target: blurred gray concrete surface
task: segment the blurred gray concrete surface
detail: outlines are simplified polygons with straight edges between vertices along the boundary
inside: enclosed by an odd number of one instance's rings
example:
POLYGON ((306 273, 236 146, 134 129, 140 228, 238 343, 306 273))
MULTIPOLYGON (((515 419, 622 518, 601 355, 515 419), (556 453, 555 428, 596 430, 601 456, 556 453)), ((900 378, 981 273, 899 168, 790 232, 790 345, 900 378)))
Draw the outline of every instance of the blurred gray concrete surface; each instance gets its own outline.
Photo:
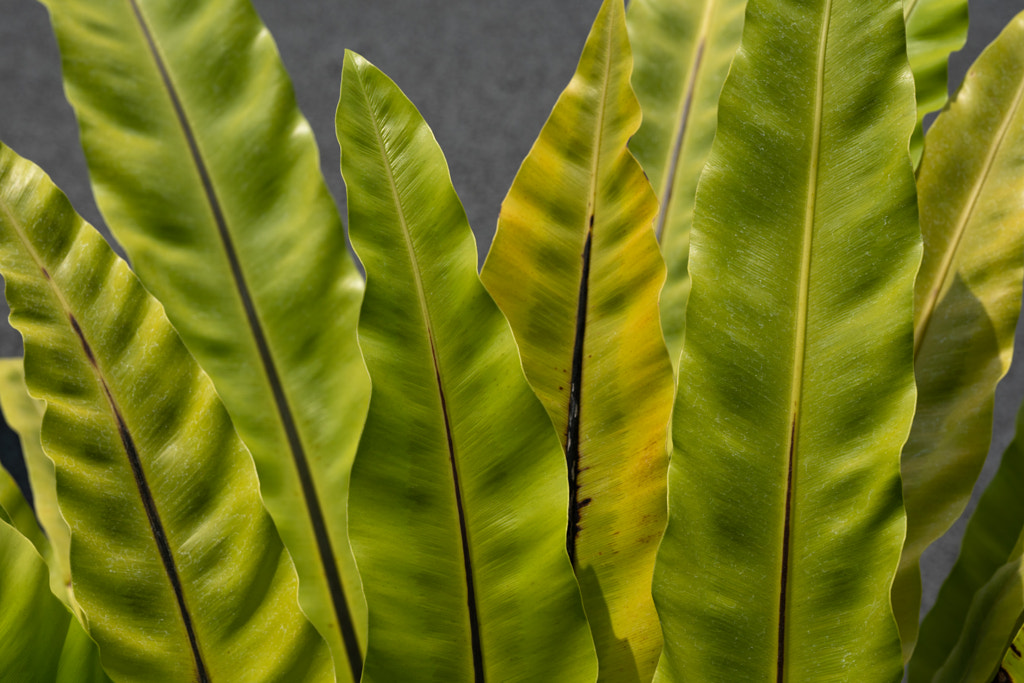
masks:
MULTIPOLYGON (((324 175, 340 207, 345 207, 334 121, 344 48, 355 49, 388 73, 419 107, 447 155, 453 180, 475 229, 481 258, 490 243, 502 198, 558 96, 572 74, 587 32, 601 1, 597 0, 378 0, 372 3, 337 0, 255 0, 255 4, 274 36, 294 82, 298 100, 319 141, 324 175)), ((47 170, 87 220, 104 230, 91 193, 73 115, 63 97, 58 53, 43 6, 31 0, 3 0, 0 24, 0 139, 47 170)), ((967 48, 951 58, 951 83, 958 84, 972 61, 1013 15, 1024 9, 1024 0, 971 0, 971 27, 967 48)), ((1015 416, 1024 391, 1024 369, 1015 366, 998 390, 992 453, 969 509, 994 472, 1001 452, 1013 436, 1015 416)), ((956 556, 964 524, 962 519, 947 537, 927 552, 924 564, 925 608, 930 606, 939 585, 956 556)), ((5 327, 0 330, 0 355, 20 354, 20 337, 5 327)))

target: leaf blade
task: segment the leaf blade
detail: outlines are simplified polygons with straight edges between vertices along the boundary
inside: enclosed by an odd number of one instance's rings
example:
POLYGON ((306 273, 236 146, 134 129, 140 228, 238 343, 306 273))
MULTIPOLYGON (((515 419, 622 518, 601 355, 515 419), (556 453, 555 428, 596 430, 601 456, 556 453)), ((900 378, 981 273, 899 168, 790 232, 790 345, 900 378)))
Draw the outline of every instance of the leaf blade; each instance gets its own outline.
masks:
POLYGON ((690 258, 692 280, 673 429, 669 523, 656 566, 655 595, 666 643, 656 680, 899 680, 900 651, 886 588, 898 562, 904 519, 899 497, 899 453, 913 415, 912 286, 920 255, 912 169, 905 149, 913 126, 913 90, 905 57, 901 6, 888 0, 866 5, 838 0, 807 3, 750 1, 741 45, 721 95, 716 140, 698 192, 690 258))
POLYGON ((42 427, 42 446, 56 466, 59 502, 72 534, 70 557, 77 601, 100 648, 104 667, 120 680, 207 680, 246 671, 250 678, 268 680, 329 680, 333 675, 328 649, 297 608, 295 570, 260 502, 253 467, 209 381, 188 354, 156 302, 103 240, 74 213, 66 199, 38 168, 0 146, 0 270, 4 275, 12 323, 24 336, 26 376, 30 391, 48 403, 42 427))
POLYGON ((517 341, 526 375, 561 437, 569 469, 570 502, 566 544, 578 578, 598 652, 601 680, 650 680, 662 643, 650 589, 655 553, 664 526, 668 426, 673 386, 672 369, 659 324, 658 295, 664 280, 664 267, 651 227, 657 210, 654 195, 626 144, 639 125, 640 110, 630 84, 631 56, 622 2, 606 0, 596 18, 573 79, 558 100, 503 203, 497 231, 480 277, 509 321, 517 341))
POLYGON ((415 108, 389 79, 358 55, 347 52, 337 122, 348 196, 351 237, 369 275, 359 341, 374 380, 370 411, 353 472, 351 534, 354 551, 365 577, 370 635, 363 680, 595 680, 596 660, 577 588, 564 549, 567 490, 559 446, 542 409, 523 378, 510 330, 477 276, 475 244, 437 142, 415 108), (402 655, 412 649, 419 655, 414 663, 402 655))
POLYGON ((921 592, 919 563, 922 552, 954 523, 964 509, 989 449, 995 386, 1009 368, 1024 272, 1024 240, 1016 226, 1024 208, 1014 191, 1024 183, 1018 160, 1024 153, 1024 137, 1017 132, 1024 119, 1024 63, 1015 47, 1024 32, 1024 17, 1018 16, 973 66, 961 90, 929 131, 918 178, 921 221, 925 250, 915 294, 915 367, 919 388, 918 407, 910 437, 904 449, 902 471, 909 526, 901 566, 892 590, 907 659, 916 641, 921 592))
POLYGON ((288 78, 265 27, 246 0, 179 5, 138 0, 108 0, 92 3, 46 0, 61 47, 66 90, 76 112, 99 208, 147 286, 161 301, 185 341, 214 381, 258 467, 267 504, 300 571, 303 607, 328 641, 346 679, 359 679, 364 612, 357 574, 347 541, 347 485, 370 390, 354 336, 363 283, 348 253, 339 216, 321 177, 317 152, 308 124, 298 111, 288 78))
POLYGON ((711 147, 716 126, 718 97, 740 39, 747 0, 710 0, 683 3, 670 0, 632 0, 627 9, 627 22, 635 61, 632 82, 644 114, 642 125, 630 142, 630 148, 648 176, 661 204, 654 226, 669 273, 661 297, 661 321, 674 368, 682 346, 686 302, 690 287, 687 267, 689 240, 697 183, 711 147))

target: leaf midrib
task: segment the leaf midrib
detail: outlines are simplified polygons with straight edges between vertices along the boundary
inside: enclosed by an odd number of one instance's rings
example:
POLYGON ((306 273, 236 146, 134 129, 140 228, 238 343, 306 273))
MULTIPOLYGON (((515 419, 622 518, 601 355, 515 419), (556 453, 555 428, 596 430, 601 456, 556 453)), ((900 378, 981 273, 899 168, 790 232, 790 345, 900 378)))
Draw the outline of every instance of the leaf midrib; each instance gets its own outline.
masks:
POLYGON ((137 0, 126 0, 130 5, 146 44, 160 75, 195 166, 222 245, 243 311, 268 385, 272 394, 280 426, 284 432, 299 481, 317 552, 319 557, 351 673, 356 682, 361 678, 362 657, 333 546, 307 455, 289 402, 247 282, 219 199, 204 159, 199 149, 198 142, 167 66, 137 0))
POLYGON ((134 440, 108 382, 90 345, 74 314, 73 309, 61 289, 53 279, 39 254, 25 232, 24 228, 14 215, 8 203, 0 195, 0 209, 52 292, 80 344, 87 361, 105 398, 126 459, 131 469, 138 493, 145 512, 153 540, 172 591, 190 649, 198 683, 210 683, 210 678, 195 630, 192 615, 187 603, 176 560, 139 456, 134 440))
POLYGON ((790 534, 794 522, 793 497, 793 475, 798 457, 798 442, 807 338, 811 259, 816 213, 823 117, 824 79, 828 33, 830 24, 832 0, 826 0, 818 46, 817 74, 813 119, 812 143, 810 152, 802 247, 800 280, 798 292, 793 379, 791 394, 790 436, 783 524, 783 540, 780 588, 777 663, 777 682, 782 683, 786 680, 786 649, 787 629, 786 616, 789 594, 787 583, 791 549, 790 534))
POLYGON ((656 235, 659 245, 663 243, 668 216, 675 200, 674 185, 689 120, 692 110, 692 103, 700 73, 704 63, 704 55, 716 0, 706 0, 705 9, 695 43, 693 59, 685 94, 678 107, 676 117, 678 121, 672 142, 665 159, 666 172, 659 194, 660 203, 656 226, 656 235))
POLYGON ((957 219, 953 233, 953 239, 949 242, 935 280, 922 308, 920 317, 915 327, 914 344, 914 356, 915 362, 939 304, 940 297, 954 271, 953 266, 967 230, 1004 141, 1011 127, 1011 124, 1024 100, 1024 78, 1019 78, 1013 102, 1007 110, 989 147, 981 171, 975 180, 967 199, 957 219))
POLYGON ((582 268, 577 300, 578 304, 574 330, 572 361, 572 378, 567 416, 566 456, 569 482, 569 511, 567 529, 567 551, 575 573, 577 567, 577 538, 580 532, 580 514, 581 502, 579 498, 580 447, 580 427, 582 423, 581 399, 582 395, 582 371, 587 323, 587 314, 593 233, 595 224, 598 183, 601 158, 601 144, 603 139, 612 66, 612 47, 614 43, 615 22, 609 17, 607 23, 605 54, 605 72, 601 87, 600 108, 594 134, 594 157, 591 167, 588 207, 584 220, 584 242, 581 257, 582 268))
POLYGON ((361 70, 355 70, 359 78, 359 91, 362 95, 371 118, 378 149, 383 162, 407 253, 411 265, 419 303, 426 330, 441 407, 447 441, 448 452, 459 519, 464 571, 467 587, 468 614, 474 670, 475 683, 484 683, 485 675, 473 567, 470 552, 469 532, 462 495, 462 487, 443 378, 441 371, 431 316, 419 265, 398 187, 377 114, 368 95, 367 86, 363 81, 361 70))

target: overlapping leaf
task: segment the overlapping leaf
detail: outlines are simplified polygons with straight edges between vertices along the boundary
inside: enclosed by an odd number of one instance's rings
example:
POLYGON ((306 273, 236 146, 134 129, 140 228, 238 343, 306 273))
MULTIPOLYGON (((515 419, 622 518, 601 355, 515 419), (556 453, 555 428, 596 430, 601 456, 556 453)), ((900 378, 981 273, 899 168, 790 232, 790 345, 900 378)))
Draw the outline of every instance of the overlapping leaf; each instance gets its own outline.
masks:
POLYGON ((919 641, 908 666, 909 682, 920 683, 941 680, 952 681, 974 669, 981 678, 987 672, 990 681, 1011 640, 1024 620, 1024 495, 1024 441, 1022 434, 1024 419, 1018 415, 1018 435, 1004 453, 999 469, 982 496, 968 524, 957 561, 943 585, 932 609, 922 622, 919 641))
POLYGON ((923 133, 922 122, 926 114, 940 110, 945 105, 948 95, 948 59, 950 54, 960 49, 965 43, 968 25, 968 0, 904 0, 908 54, 915 81, 917 96, 917 125, 911 144, 911 154, 916 164, 921 156, 923 133))
POLYGON ((1024 274, 1024 157, 1024 55, 1018 46, 1024 38, 1024 16, 1018 16, 972 67, 961 90, 929 131, 918 177, 919 199, 925 250, 915 294, 915 365, 919 394, 914 426, 903 454, 903 489, 908 518, 907 539, 892 596, 907 658, 915 643, 921 594, 919 560, 926 547, 940 537, 962 513, 988 453, 995 386, 1009 368, 1024 274))
MULTIPOLYGON (((66 601, 68 593, 64 586, 53 582, 54 570, 50 570, 50 590, 46 590, 41 568, 53 561, 50 545, 35 519, 32 508, 21 494, 17 485, 5 470, 0 469, 0 670, 4 679, 24 683, 110 683, 99 662, 98 649, 79 623, 58 601, 58 597, 66 601)), ((20 359, 5 359, 4 365, 20 365, 20 359)))
POLYGON ((655 555, 665 521, 667 435, 673 388, 672 370, 659 325, 658 295, 664 280, 664 268, 651 226, 658 207, 652 190, 626 144, 639 125, 640 110, 630 85, 631 57, 622 0, 605 0, 593 27, 575 73, 521 168, 503 204, 494 240, 480 277, 512 325, 527 377, 561 436, 569 471, 570 499, 566 546, 576 570, 600 660, 600 681, 650 680, 662 645, 650 589, 655 555))
MULTIPOLYGON (((72 617, 48 587, 48 568, 29 540, 19 533, 0 511, 0 669, 3 679, 20 683, 53 683, 56 679, 60 655, 72 617)), ((0 477, 13 482, 5 471, 0 470, 0 477)))
POLYGON ((13 324, 24 336, 26 377, 30 391, 48 404, 42 427, 42 446, 56 466, 58 498, 73 539, 70 557, 76 599, 87 617, 89 632, 99 645, 104 666, 116 680, 165 681, 236 680, 241 671, 249 681, 333 681, 333 669, 328 649, 298 608, 295 569, 261 503, 253 466, 211 384, 179 340, 162 309, 103 240, 74 213, 66 199, 40 170, 0 145, 0 262, 13 324))
POLYGON ((362 284, 347 251, 340 219, 323 182, 309 126, 297 110, 291 88, 272 40, 247 0, 222 0, 184 3, 153 0, 44 0, 52 16, 62 54, 66 90, 79 118, 81 136, 100 210, 147 287, 159 298, 188 347, 209 374, 258 466, 264 498, 300 570, 303 607, 329 643, 344 680, 358 679, 364 607, 346 536, 348 477, 368 399, 368 385, 354 333, 362 284))
POLYGON ((355 555, 364 577, 370 624, 363 681, 594 681, 597 659, 565 547, 568 500, 564 462, 556 435, 522 373, 516 347, 506 321, 477 278, 475 242, 436 141, 414 106, 387 77, 359 56, 346 53, 337 121, 353 243, 366 269, 368 282, 360 324, 360 342, 374 383, 369 413, 353 471, 350 532, 355 555))
POLYGON ((890 606, 888 585, 897 566, 905 523, 900 497, 899 452, 909 430, 914 406, 912 347, 913 283, 920 257, 914 178, 906 147, 914 126, 914 91, 906 57, 901 3, 888 0, 750 0, 741 46, 721 94, 717 136, 698 191, 690 257, 691 291, 673 427, 674 452, 670 473, 670 520, 655 572, 655 596, 666 641, 657 681, 898 681, 901 673, 900 645, 890 606))
POLYGON ((660 203, 655 229, 669 273, 661 297, 661 322, 673 365, 677 363, 683 340, 686 302, 690 287, 687 265, 690 232, 697 182, 711 148, 716 125, 719 94, 740 39, 746 0, 700 0, 692 3, 675 0, 631 0, 626 14, 634 58, 633 85, 643 113, 643 123, 629 144, 652 184, 660 203))
POLYGON ((51 590, 69 607, 77 611, 72 592, 69 555, 70 545, 70 534, 67 524, 61 515, 57 502, 54 464, 43 452, 40 437, 40 432, 45 405, 29 395, 25 382, 22 358, 2 358, 0 362, 0 407, 8 424, 18 434, 33 496, 34 524, 38 517, 38 524, 45 533, 45 545, 36 542, 37 548, 48 564, 51 574, 51 590))

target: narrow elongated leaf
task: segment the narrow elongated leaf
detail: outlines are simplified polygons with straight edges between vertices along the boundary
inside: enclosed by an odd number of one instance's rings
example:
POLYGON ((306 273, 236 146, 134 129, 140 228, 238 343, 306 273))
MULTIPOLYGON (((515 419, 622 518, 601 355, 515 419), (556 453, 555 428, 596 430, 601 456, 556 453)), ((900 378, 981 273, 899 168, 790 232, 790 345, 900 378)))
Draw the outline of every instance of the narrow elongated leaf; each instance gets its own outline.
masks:
MULTIPOLYGON (((23 536, 7 521, 0 519, 0 675, 4 680, 21 683, 52 683, 56 678, 60 655, 72 616, 48 588, 48 568, 29 540, 23 536)), ((9 478, 5 471, 0 470, 0 478, 9 478)))
POLYGON ((369 414, 353 471, 350 530, 355 554, 365 580, 370 629, 363 681, 594 681, 597 672, 595 652, 564 545, 568 502, 564 460, 549 421, 525 380, 508 325, 476 276, 476 245, 436 141, 416 109, 388 77, 350 51, 345 58, 337 122, 353 243, 366 268, 368 283, 360 324, 360 342, 374 383, 369 414))
MULTIPOLYGON (((22 683, 41 681, 48 683, 106 683, 110 681, 100 665, 98 650, 77 619, 59 605, 58 598, 68 603, 68 587, 54 583, 52 547, 36 521, 33 511, 8 473, 0 469, 0 592, 0 669, 5 679, 22 683), (39 565, 45 558, 45 565, 50 565, 50 595, 39 588, 39 565), (35 556, 25 547, 26 539, 37 549, 35 556), (14 524, 15 532, 5 527, 14 524)), ((21 366, 21 359, 3 359, 4 370, 9 370, 11 365, 21 366)))
POLYGON ((666 640, 657 680, 740 681, 899 681, 901 670, 900 647, 889 601, 889 585, 898 563, 905 519, 900 501, 899 452, 910 427, 914 404, 912 353, 913 282, 920 256, 913 174, 906 147, 914 124, 913 86, 905 54, 901 4, 890 0, 750 1, 742 43, 722 93, 716 140, 698 192, 690 264, 693 282, 673 425, 675 449, 670 470, 670 520, 655 572, 655 596, 666 640))
POLYGON ((625 145, 639 125, 640 111, 630 85, 631 59, 622 0, 605 0, 595 22, 575 74, 523 164, 503 204, 495 237, 480 277, 512 325, 527 376, 560 435, 569 470, 570 505, 565 545, 575 568, 598 651, 602 681, 651 680, 661 646, 660 630, 650 591, 655 556, 666 518, 667 433, 673 392, 672 370, 659 325, 658 298, 665 270, 651 226, 658 206, 646 178, 625 145))
POLYGON ((970 655, 985 661, 974 645, 979 641, 991 641, 986 661, 989 669, 995 667, 1015 632, 1013 624, 1024 617, 1024 590, 1022 585, 1021 562, 1024 539, 1024 453, 1024 416, 1018 415, 1018 435, 1004 453, 998 471, 982 496, 967 526, 958 558, 937 596, 935 604, 921 624, 920 639, 907 668, 912 683, 924 683, 934 680, 937 673, 949 659, 959 659, 959 666, 946 667, 961 669, 970 655), (994 609, 1001 610, 1001 620, 989 613, 994 609), (992 604, 1003 593, 1004 604, 992 604), (959 649, 957 657, 950 654, 959 649), (999 650, 993 654, 992 645, 999 650))
POLYGON ((9 425, 19 436, 33 497, 33 524, 38 523, 44 533, 44 545, 33 541, 51 570, 51 590, 67 605, 80 614, 73 598, 69 561, 70 531, 59 510, 56 492, 56 482, 53 462, 43 452, 40 437, 40 431, 46 404, 31 397, 25 384, 23 362, 20 358, 0 358, 0 406, 9 425))
POLYGON ((1019 15, 970 70, 962 89, 929 131, 918 179, 920 211, 925 253, 915 292, 915 365, 919 395, 914 425, 903 455, 903 487, 908 519, 907 537, 893 595, 906 659, 916 640, 921 591, 919 562, 922 552, 948 529, 964 510, 989 448, 995 387, 1010 365, 1024 273, 1024 149, 1024 55, 1019 47, 1024 37, 1024 17, 1019 15))
POLYGON ((0 509, 4 514, 4 520, 16 529, 20 534, 31 542, 40 556, 47 557, 51 551, 49 541, 37 521, 32 507, 25 497, 18 484, 7 470, 0 468, 0 509))
POLYGON ((950 54, 960 49, 966 41, 968 24, 968 0, 904 0, 908 54, 916 85, 918 121, 911 144, 911 154, 916 164, 921 156, 923 133, 922 122, 926 114, 942 109, 948 99, 948 59, 950 54))
POLYGON ((354 336, 362 283, 347 251, 339 216, 320 175, 317 153, 308 125, 297 110, 291 88, 272 40, 247 0, 221 0, 185 3, 162 0, 43 0, 51 12, 62 54, 66 90, 79 118, 82 141, 100 209, 147 287, 158 297, 189 348, 209 374, 258 466, 264 498, 300 571, 302 606, 328 641, 344 680, 358 679, 364 607, 346 535, 348 477, 370 390, 354 336))
POLYGON ((677 364, 683 340, 686 302, 690 287, 687 264, 697 182, 710 151, 715 132, 719 94, 740 39, 747 0, 705 0, 682 2, 675 0, 631 0, 627 12, 627 21, 634 57, 633 85, 643 113, 643 123, 629 145, 651 182, 661 204, 654 226, 669 273, 661 297, 661 322, 673 365, 677 364))
POLYGON ((89 632, 100 646, 104 666, 116 680, 173 681, 236 680, 241 671, 251 681, 333 681, 329 650, 298 609, 295 570, 261 504, 253 466, 211 384, 182 345, 160 307, 100 236, 76 215, 65 198, 39 169, 0 145, 0 262, 13 324, 24 336, 26 376, 30 392, 48 403, 42 426, 42 446, 56 466, 59 506, 73 534, 70 557, 76 599, 87 616, 89 632))

